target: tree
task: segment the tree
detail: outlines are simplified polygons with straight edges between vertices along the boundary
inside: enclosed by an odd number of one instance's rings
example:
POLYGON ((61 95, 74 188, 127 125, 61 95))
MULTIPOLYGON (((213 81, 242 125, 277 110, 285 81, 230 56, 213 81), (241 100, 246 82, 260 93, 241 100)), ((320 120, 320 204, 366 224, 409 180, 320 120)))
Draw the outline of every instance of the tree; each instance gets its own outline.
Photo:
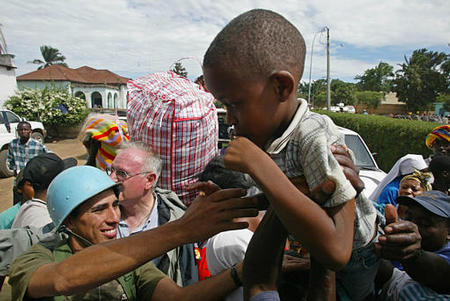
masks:
POLYGON ((40 47, 40 49, 41 53, 44 60, 44 61, 37 59, 33 60, 31 63, 35 64, 39 64, 38 70, 53 65, 62 65, 66 67, 67 67, 67 64, 63 61, 67 58, 60 53, 58 49, 52 47, 50 46, 44 45, 40 47))
POLYGON ((332 94, 331 101, 333 105, 337 105, 339 103, 343 103, 346 105, 351 105, 355 104, 356 100, 354 92, 355 92, 355 89, 354 84, 345 82, 338 79, 334 79, 331 81, 331 85, 330 89, 331 89, 333 93, 332 94))
POLYGON ((398 100, 406 103, 409 110, 414 112, 429 109, 436 100, 437 96, 443 93, 449 93, 450 56, 444 53, 429 51, 426 49, 418 49, 413 52, 412 56, 408 60, 405 55, 405 63, 399 64, 400 68, 396 73, 396 76, 393 82, 393 91, 397 93, 398 100))
POLYGON ((358 91, 355 93, 355 97, 358 103, 367 105, 368 107, 377 108, 381 102, 385 95, 381 92, 371 91, 358 91))
POLYGON ((376 67, 366 70, 363 75, 358 75, 354 78, 359 81, 357 85, 358 90, 363 91, 372 91, 388 93, 392 87, 392 82, 394 75, 393 71, 393 67, 387 63, 381 61, 376 67))
POLYGON ((187 77, 188 73, 187 72, 183 65, 182 66, 181 62, 176 62, 173 69, 171 70, 173 71, 179 75, 183 77, 187 77))

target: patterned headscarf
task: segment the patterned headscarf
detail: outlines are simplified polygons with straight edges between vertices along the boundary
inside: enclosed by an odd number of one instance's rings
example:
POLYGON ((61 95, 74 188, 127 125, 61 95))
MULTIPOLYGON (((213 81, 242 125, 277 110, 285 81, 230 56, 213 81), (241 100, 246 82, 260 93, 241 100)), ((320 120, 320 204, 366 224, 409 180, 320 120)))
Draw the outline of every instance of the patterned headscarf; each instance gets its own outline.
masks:
POLYGON ((117 117, 105 114, 99 114, 88 118, 85 124, 85 127, 82 134, 83 135, 81 140, 84 142, 92 139, 101 142, 99 149, 96 156, 96 166, 104 170, 111 165, 121 146, 129 141, 127 123, 117 118, 117 117))
POLYGON ((431 131, 432 132, 426 137, 426 143, 427 147, 431 149, 436 139, 442 139, 448 142, 450 142, 450 126, 448 125, 444 125, 437 127, 431 131))
POLYGON ((432 174, 428 172, 422 172, 418 170, 414 170, 414 172, 413 173, 402 178, 401 183, 406 180, 414 180, 420 183, 420 186, 425 190, 423 191, 428 191, 432 190, 432 186, 429 182, 430 178, 431 180, 432 174))

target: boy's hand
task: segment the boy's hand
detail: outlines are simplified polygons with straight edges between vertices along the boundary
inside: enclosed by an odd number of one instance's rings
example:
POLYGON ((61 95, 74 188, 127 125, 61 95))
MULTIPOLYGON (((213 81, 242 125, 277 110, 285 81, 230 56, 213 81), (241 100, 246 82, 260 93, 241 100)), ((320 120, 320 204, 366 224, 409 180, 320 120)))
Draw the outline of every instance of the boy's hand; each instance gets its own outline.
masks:
POLYGON ((385 235, 381 235, 379 238, 379 242, 375 244, 375 250, 378 256, 386 259, 402 261, 416 256, 417 253, 420 252, 421 246, 421 237, 416 224, 405 220, 399 221, 395 207, 389 203, 385 209, 386 224, 385 231, 385 235))
POLYGON ((245 173, 250 173, 249 168, 251 164, 258 164, 259 160, 264 156, 268 157, 265 152, 248 139, 244 137, 237 137, 229 143, 224 156, 224 164, 226 168, 233 170, 239 171, 245 173))

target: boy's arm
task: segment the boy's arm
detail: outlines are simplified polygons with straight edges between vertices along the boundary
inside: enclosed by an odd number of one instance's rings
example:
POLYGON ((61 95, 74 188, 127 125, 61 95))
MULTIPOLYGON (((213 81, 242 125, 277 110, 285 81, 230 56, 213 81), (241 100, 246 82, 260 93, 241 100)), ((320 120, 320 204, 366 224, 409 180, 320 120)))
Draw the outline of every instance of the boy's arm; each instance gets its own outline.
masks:
POLYGON ((14 175, 16 176, 16 168, 14 158, 14 156, 11 144, 13 143, 11 142, 8 147, 8 167, 12 170, 14 171, 14 175))
POLYGON ((330 208, 330 212, 326 212, 317 204, 296 188, 267 154, 246 138, 240 137, 231 141, 224 158, 226 167, 250 174, 264 192, 285 227, 313 254, 316 259, 326 267, 335 270, 343 267, 350 258, 353 243, 355 204, 354 198, 336 207, 330 208))
POLYGON ((248 246, 244 261, 243 270, 244 293, 245 301, 261 292, 268 291, 276 291, 277 289, 279 275, 280 275, 285 243, 287 236, 287 232, 273 210, 269 209, 255 232, 248 246))

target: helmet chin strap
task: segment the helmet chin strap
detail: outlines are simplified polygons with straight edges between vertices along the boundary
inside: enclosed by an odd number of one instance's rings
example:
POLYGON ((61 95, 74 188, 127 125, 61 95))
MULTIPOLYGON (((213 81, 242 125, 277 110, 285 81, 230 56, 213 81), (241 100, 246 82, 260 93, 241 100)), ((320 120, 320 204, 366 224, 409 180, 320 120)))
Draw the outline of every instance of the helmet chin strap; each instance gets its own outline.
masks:
POLYGON ((62 225, 60 229, 61 232, 65 232, 73 236, 78 239, 80 243, 81 243, 86 247, 92 246, 93 244, 88 240, 77 234, 67 227, 68 226, 62 225))

